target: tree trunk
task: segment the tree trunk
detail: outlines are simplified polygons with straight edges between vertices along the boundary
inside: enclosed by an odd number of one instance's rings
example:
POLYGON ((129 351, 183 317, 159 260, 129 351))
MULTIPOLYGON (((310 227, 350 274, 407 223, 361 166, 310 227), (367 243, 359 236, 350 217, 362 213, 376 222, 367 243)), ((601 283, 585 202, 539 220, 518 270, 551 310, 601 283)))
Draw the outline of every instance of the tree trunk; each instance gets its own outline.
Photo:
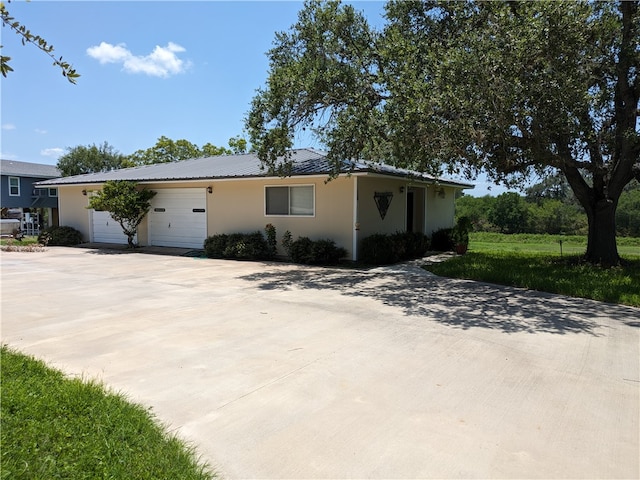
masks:
POLYGON ((617 250, 616 235, 615 214, 617 203, 612 201, 599 201, 593 208, 587 209, 588 224, 589 228, 588 233, 588 241, 585 259, 591 263, 598 264, 605 266, 614 266, 620 264, 620 258, 617 250))

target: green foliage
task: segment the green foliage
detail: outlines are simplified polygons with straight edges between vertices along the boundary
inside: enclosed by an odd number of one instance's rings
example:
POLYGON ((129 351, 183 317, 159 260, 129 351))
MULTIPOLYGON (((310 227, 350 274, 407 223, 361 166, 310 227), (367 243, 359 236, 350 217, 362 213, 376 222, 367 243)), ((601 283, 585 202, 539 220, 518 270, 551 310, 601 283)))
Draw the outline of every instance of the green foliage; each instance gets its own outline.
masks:
MULTIPOLYGON (((10 15, 4 2, 0 2, 0 15, 3 27, 8 27, 20 36, 23 45, 32 44, 38 48, 53 60, 53 65, 59 67, 63 76, 71 83, 75 84, 77 80, 80 76, 72 66, 61 57, 57 58, 53 55, 54 47, 39 35, 35 35, 23 25, 10 15)), ((0 72, 5 78, 9 72, 13 71, 13 68, 8 64, 12 57, 0 55, 0 72)))
POLYGON ((265 233, 268 247, 271 257, 275 257, 277 250, 277 239, 276 228, 270 223, 265 226, 265 233))
POLYGON ((69 226, 53 226, 47 228, 40 233, 38 237, 38 243, 45 246, 72 246, 77 245, 83 242, 82 234, 74 228, 69 226))
POLYGON ((137 182, 125 181, 107 181, 103 186, 102 190, 98 191, 96 195, 90 198, 88 208, 94 209, 98 211, 106 211, 110 213, 113 219, 119 223, 124 233, 128 239, 128 244, 130 248, 135 247, 134 238, 137 232, 137 228, 146 215, 151 205, 150 201, 157 193, 146 188, 139 189, 137 182))
POLYGON ((344 159, 380 160, 429 174, 462 173, 472 176, 485 170, 491 179, 509 185, 522 185, 531 174, 563 174, 590 221, 588 257, 593 261, 617 262, 614 223, 615 205, 625 185, 638 175, 635 165, 640 154, 640 133, 636 130, 640 80, 636 72, 640 59, 640 23, 639 2, 465 2, 393 0, 386 5, 387 24, 378 32, 353 7, 335 2, 307 1, 289 32, 278 33, 269 55, 270 68, 266 86, 256 92, 245 125, 261 159, 270 170, 287 172, 287 152, 298 129, 309 128, 328 149, 337 175, 344 159))
POLYGON ((331 265, 339 263, 340 259, 344 258, 348 254, 344 248, 336 246, 334 241, 327 239, 323 239, 314 241, 306 237, 300 237, 291 243, 288 249, 288 255, 294 263, 318 265, 331 265))
POLYGON ((67 149, 67 153, 59 158, 57 166, 63 176, 68 176, 99 172, 104 172, 127 167, 132 166, 125 155, 121 154, 105 141, 102 145, 97 146, 94 144, 87 146, 82 145, 67 149))
POLYGON ((471 252, 464 256, 457 256, 445 262, 424 266, 427 270, 441 276, 474 280, 531 289, 576 297, 588 298, 605 302, 618 303, 640 307, 640 293, 637 287, 640 283, 640 259, 628 260, 624 267, 604 268, 585 263, 581 257, 562 257, 526 252, 497 252, 471 252))
POLYGON ((444 252, 453 250, 455 243, 452 236, 453 230, 452 228, 444 228, 433 232, 431 240, 431 249, 435 251, 439 251, 444 252))
POLYGON ((0 409, 2 420, 1 438, 2 450, 0 470, 2 479, 59 478, 72 478, 209 479, 214 477, 206 465, 199 465, 195 451, 156 423, 153 414, 143 406, 129 403, 123 395, 110 392, 97 382, 65 377, 60 371, 50 369, 42 362, 13 351, 3 345, 1 349, 2 383, 0 409))
POLYGON ((640 185, 635 181, 635 188, 625 192, 621 195, 616 214, 616 224, 620 235, 640 237, 640 185))
POLYGON ((384 234, 374 234, 362 239, 360 244, 359 255, 361 261, 366 264, 375 265, 384 265, 396 263, 401 259, 396 249, 393 248, 393 242, 390 235, 384 234))
POLYGON ((528 219, 528 209, 522 197, 518 194, 514 192, 507 192, 498 196, 492 208, 488 214, 488 218, 491 223, 497 226, 502 233, 521 233, 527 231, 528 219))
POLYGON ((451 232, 451 239, 455 245, 468 245, 469 241, 469 235, 472 228, 472 223, 469 217, 462 216, 464 217, 459 217, 454 227, 451 232))
POLYGON ((373 265, 382 265, 391 264, 410 259, 421 258, 429 250, 429 239, 424 234, 417 232, 397 232, 391 235, 383 234, 374 234, 367 237, 361 241, 359 253, 360 259, 363 263, 373 265))
POLYGON ((246 234, 245 233, 223 234, 214 235, 207 238, 204 243, 204 248, 206 256, 210 258, 240 259, 243 260, 265 260, 272 259, 275 254, 261 233, 260 231, 246 234))
MULTIPOLYGON (((161 163, 167 163, 197 158, 229 154, 233 153, 232 150, 207 143, 201 147, 185 139, 173 140, 165 136, 160 136, 153 147, 138 150, 129 156, 129 160, 132 165, 147 165, 161 163)), ((230 139, 230 146, 233 140, 233 144, 234 152, 243 145, 243 139, 237 137, 230 139)), ((246 148, 246 141, 244 141, 244 148, 246 148)))
POLYGON ((234 154, 242 154, 247 152, 247 140, 239 136, 229 138, 228 144, 230 148, 234 154))

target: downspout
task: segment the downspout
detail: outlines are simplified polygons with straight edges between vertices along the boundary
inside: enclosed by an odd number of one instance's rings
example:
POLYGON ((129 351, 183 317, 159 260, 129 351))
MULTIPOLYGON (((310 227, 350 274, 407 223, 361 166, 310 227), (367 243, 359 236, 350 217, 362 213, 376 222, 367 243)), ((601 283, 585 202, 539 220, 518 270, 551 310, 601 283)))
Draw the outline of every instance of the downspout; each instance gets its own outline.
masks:
POLYGON ((360 228, 358 220, 358 176, 353 176, 354 181, 353 198, 353 224, 352 247, 352 260, 357 262, 358 256, 358 251, 359 229, 360 228))

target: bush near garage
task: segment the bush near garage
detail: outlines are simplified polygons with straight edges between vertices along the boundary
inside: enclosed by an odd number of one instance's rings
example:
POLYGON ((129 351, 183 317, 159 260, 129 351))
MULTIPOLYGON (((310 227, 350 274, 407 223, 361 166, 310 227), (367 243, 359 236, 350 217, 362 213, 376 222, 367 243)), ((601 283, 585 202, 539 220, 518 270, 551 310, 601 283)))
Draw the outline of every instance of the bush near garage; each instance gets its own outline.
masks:
POLYGON ((244 233, 222 234, 214 235, 207 238, 204 243, 204 248, 206 256, 210 258, 238 259, 247 260, 267 260, 273 258, 273 253, 261 232, 257 231, 252 233, 244 233))
POLYGON ((374 234, 362 240, 360 248, 360 254, 362 262, 373 265, 383 265, 390 264, 409 259, 420 258, 428 251, 430 243, 428 237, 422 233, 414 232, 397 232, 391 235, 385 234, 374 234))
POLYGON ((82 233, 70 226, 53 226, 47 228, 40 233, 38 237, 38 243, 47 246, 73 246, 83 243, 82 233))

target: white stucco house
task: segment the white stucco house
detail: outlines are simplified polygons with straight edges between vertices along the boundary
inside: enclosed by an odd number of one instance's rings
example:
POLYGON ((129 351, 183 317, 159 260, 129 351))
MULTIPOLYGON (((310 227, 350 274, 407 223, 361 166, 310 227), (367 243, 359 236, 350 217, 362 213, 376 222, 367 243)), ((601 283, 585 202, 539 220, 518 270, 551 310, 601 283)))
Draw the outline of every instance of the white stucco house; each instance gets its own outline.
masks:
POLYGON ((456 192, 474 186, 456 181, 436 178, 383 164, 353 162, 335 179, 327 181, 330 168, 325 152, 312 149, 292 150, 293 167, 288 177, 268 175, 255 154, 225 155, 53 179, 41 182, 40 187, 58 188, 59 224, 77 228, 89 242, 126 243, 126 239, 117 223, 105 212, 97 212, 87 208, 90 196, 108 180, 131 180, 157 192, 149 212, 138 231, 138 244, 143 245, 201 248, 207 236, 225 233, 246 233, 261 230, 269 223, 276 227, 278 238, 288 229, 293 237, 306 236, 312 239, 330 239, 348 251, 350 259, 357 260, 360 240, 372 234, 405 231, 423 232, 428 235, 441 228, 453 226, 456 192))

